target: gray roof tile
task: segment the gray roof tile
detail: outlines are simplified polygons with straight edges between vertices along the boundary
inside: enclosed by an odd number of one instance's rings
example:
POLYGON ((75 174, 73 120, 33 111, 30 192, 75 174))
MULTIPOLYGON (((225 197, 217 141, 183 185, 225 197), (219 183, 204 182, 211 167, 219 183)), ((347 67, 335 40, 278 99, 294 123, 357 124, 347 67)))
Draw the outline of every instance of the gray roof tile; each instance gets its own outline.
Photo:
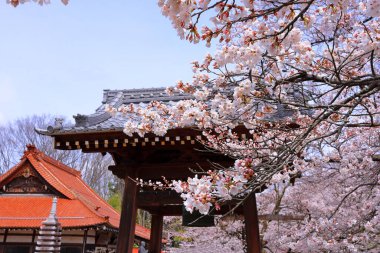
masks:
MULTIPOLYGON (((46 129, 35 129, 38 133, 46 135, 55 135, 77 133, 111 131, 122 131, 125 123, 131 116, 118 113, 114 116, 105 111, 106 104, 116 108, 120 107, 121 105, 136 104, 143 106, 152 101, 159 101, 168 103, 193 98, 190 95, 177 92, 170 96, 166 93, 165 88, 150 88, 148 89, 140 89, 110 90, 108 89, 104 90, 102 104, 96 109, 95 113, 88 115, 82 115, 80 114, 73 116, 75 120, 75 126, 63 126, 61 121, 57 120, 56 125, 54 126, 50 126, 46 129)), ((268 120, 274 121, 293 116, 294 111, 279 104, 277 112, 272 114, 268 120)))
POLYGON ((117 115, 112 117, 112 115, 105 111, 105 105, 107 104, 113 107, 117 108, 123 105, 134 104, 147 104, 152 101, 159 101, 163 102, 178 101, 186 99, 190 99, 193 97, 186 94, 182 94, 177 92, 170 96, 166 93, 165 88, 150 88, 146 89, 134 89, 114 90, 104 89, 102 104, 96 109, 95 113, 88 115, 76 114, 78 115, 73 116, 75 120, 75 126, 63 126, 57 123, 56 126, 50 126, 46 129, 35 129, 38 133, 46 135, 55 135, 71 133, 93 132, 106 131, 122 131, 125 123, 129 116, 118 113, 117 115))

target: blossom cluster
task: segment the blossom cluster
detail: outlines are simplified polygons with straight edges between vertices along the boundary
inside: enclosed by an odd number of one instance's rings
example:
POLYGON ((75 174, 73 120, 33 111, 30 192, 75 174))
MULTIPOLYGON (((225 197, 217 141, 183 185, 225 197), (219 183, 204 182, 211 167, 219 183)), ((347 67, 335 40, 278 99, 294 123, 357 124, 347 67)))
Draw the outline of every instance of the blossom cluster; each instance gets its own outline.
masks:
MULTIPOLYGON (((19 5, 20 3, 22 4, 32 1, 30 0, 6 0, 7 4, 10 4, 14 6, 15 7, 19 5)), ((39 4, 39 5, 50 4, 50 0, 32 0, 35 2, 39 4)), ((69 0, 61 0, 62 3, 66 5, 69 3, 69 0)))
POLYGON ((184 200, 184 205, 187 211, 191 212, 195 209, 199 211, 202 214, 207 214, 214 203, 216 208, 220 208, 218 202, 229 200, 240 195, 247 194, 248 190, 247 185, 254 177, 254 164, 252 159, 247 158, 242 160, 236 160, 234 167, 227 170, 222 170, 208 171, 206 175, 201 175, 199 179, 197 175, 193 178, 188 178, 188 181, 174 180, 173 183, 173 188, 176 192, 181 193, 181 196, 184 200))

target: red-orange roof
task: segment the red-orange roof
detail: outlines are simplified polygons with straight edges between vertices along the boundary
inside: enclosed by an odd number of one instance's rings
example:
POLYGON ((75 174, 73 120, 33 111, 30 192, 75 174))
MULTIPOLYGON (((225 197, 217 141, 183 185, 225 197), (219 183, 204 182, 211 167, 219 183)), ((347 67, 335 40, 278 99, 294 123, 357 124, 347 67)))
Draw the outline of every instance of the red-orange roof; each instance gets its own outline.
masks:
MULTIPOLYGON (((52 198, 47 196, 36 197, 30 196, 23 196, 4 196, 0 197, 0 227, 14 228, 12 227, 21 228, 40 227, 42 221, 48 217, 52 204, 52 198)), ((57 216, 60 222, 63 227, 82 227, 105 223, 105 220, 98 216, 83 205, 83 203, 76 199, 72 200, 59 198, 57 205, 57 216)))
MULTIPOLYGON (((109 204, 100 197, 83 181, 79 172, 44 154, 33 146, 29 144, 28 148, 20 162, 6 173, 0 176, 0 182, 7 180, 17 173, 22 169, 24 164, 29 162, 41 177, 53 188, 67 198, 58 198, 57 214, 59 222, 61 223, 63 228, 68 227, 85 227, 99 225, 105 225, 108 227, 117 229, 119 225, 120 217, 119 213, 112 208, 109 204)), ((38 196, 31 194, 10 195, 4 194, 0 196, 0 228, 38 228, 42 221, 46 219, 50 211, 52 203, 52 197, 44 195, 38 196)), ((150 236, 150 230, 137 224, 135 232, 137 236, 148 240, 150 236)))

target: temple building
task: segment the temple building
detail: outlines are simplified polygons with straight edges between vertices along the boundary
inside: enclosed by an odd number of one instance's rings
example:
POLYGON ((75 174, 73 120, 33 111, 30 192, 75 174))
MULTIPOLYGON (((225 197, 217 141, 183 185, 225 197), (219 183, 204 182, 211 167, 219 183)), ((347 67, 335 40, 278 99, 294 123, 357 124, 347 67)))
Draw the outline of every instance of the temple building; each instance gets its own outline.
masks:
MULTIPOLYGON (((42 222, 48 218, 51 209, 53 197, 57 198, 56 216, 62 227, 61 253, 83 253, 89 250, 114 249, 118 239, 120 216, 107 202, 100 197, 82 180, 80 172, 67 166, 43 153, 32 145, 28 145, 26 150, 20 162, 7 172, 0 176, 0 253, 34 253, 37 239, 42 222)), ((150 236, 150 230, 136 224, 135 231, 135 241, 148 241, 150 236)))
MULTIPOLYGON (((119 230, 120 238, 117 243, 117 253, 132 253, 135 238, 134 233, 135 229, 137 209, 148 211, 152 216, 151 231, 149 245, 149 252, 158 253, 162 251, 163 227, 163 216, 177 216, 188 217, 183 208, 183 200, 178 193, 169 190, 164 191, 138 186, 136 178, 148 181, 162 180, 162 176, 169 180, 185 180, 210 169, 215 169, 214 165, 225 167, 233 165, 234 160, 227 156, 213 152, 205 152, 204 147, 199 141, 202 136, 202 131, 191 126, 185 127, 177 127, 174 123, 165 135, 161 136, 150 133, 143 136, 136 134, 129 136, 123 132, 126 120, 130 120, 137 124, 142 120, 138 115, 118 112, 112 115, 107 111, 107 107, 136 106, 143 108, 156 101, 171 106, 193 97, 177 92, 170 96, 166 93, 164 88, 153 88, 149 89, 113 90, 104 90, 102 104, 91 115, 80 115, 74 116, 76 125, 64 124, 59 119, 53 126, 36 126, 39 133, 53 138, 54 148, 64 150, 81 150, 86 153, 109 153, 113 158, 115 164, 108 167, 114 175, 125 181, 125 185, 119 230)), ((244 215, 247 247, 247 253, 257 253, 261 252, 257 211, 255 194, 253 193, 245 199, 243 204, 235 208, 235 203, 230 203, 222 206, 220 210, 215 210, 215 215, 222 215, 231 211, 235 213, 244 215)), ((236 132, 242 140, 250 137, 249 132, 244 128, 236 132)), ((189 225, 185 218, 184 223, 189 225)))

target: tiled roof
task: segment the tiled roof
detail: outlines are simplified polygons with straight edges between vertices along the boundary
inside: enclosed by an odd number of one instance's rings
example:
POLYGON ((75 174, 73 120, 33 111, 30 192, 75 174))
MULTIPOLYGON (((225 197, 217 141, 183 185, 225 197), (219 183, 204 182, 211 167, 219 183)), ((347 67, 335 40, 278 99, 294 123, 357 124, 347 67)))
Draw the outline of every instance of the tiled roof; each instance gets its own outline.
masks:
POLYGON ((79 114, 74 117, 75 121, 75 125, 62 125, 62 121, 58 120, 55 126, 48 126, 47 129, 35 129, 38 133, 46 135, 53 135, 77 133, 112 131, 122 131, 126 120, 128 120, 128 115, 119 114, 113 117, 109 113, 105 111, 105 105, 107 104, 116 108, 120 107, 121 105, 136 104, 143 106, 152 101, 159 101, 167 103, 171 103, 192 98, 190 95, 177 92, 170 96, 165 92, 165 88, 150 88, 147 89, 104 90, 102 103, 103 104, 96 109, 95 113, 88 115, 83 115, 79 114))
MULTIPOLYGON (((44 220, 48 217, 51 207, 52 197, 46 196, 29 196, 21 195, 19 196, 0 196, 0 228, 38 228, 43 220, 44 220)), ((92 211, 82 202, 76 199, 72 200, 60 198, 59 197, 57 205, 57 217, 63 228, 87 227, 99 225, 109 225, 109 222, 104 218, 100 217, 92 211)), ((150 230, 137 224, 135 232, 136 236, 149 240, 150 235, 150 230)))
POLYGON ((135 89, 113 90, 104 90, 102 103, 104 104, 117 105, 135 103, 133 104, 143 103, 147 103, 153 101, 153 100, 166 102, 171 101, 177 101, 185 99, 189 99, 193 97, 189 95, 177 92, 172 95, 168 95, 165 90, 165 88, 145 88, 143 89, 135 89))
MULTIPOLYGON (((15 174, 22 167, 24 163, 29 162, 33 167, 50 186, 67 198, 58 198, 58 217, 63 227, 77 227, 101 225, 117 229, 119 225, 120 215, 105 201, 100 197, 83 181, 79 172, 44 154, 33 146, 29 145, 27 150, 19 163, 6 173, 0 176, 0 183, 15 174)), ((4 194, 0 196, 0 227, 33 227, 38 228, 43 220, 48 216, 51 206, 52 198, 48 196, 18 195, 8 195, 4 194)), ((145 239, 149 239, 150 234, 150 230, 136 224, 136 235, 145 239)))
MULTIPOLYGON (((142 107, 145 107, 150 101, 160 101, 170 105, 182 100, 190 99, 194 98, 190 95, 177 92, 170 96, 165 92, 165 88, 150 88, 148 89, 111 90, 104 90, 103 96, 102 105, 96 109, 95 113, 88 115, 83 115, 79 114, 74 117, 75 121, 75 125, 62 125, 62 120, 57 120, 55 126, 49 126, 45 129, 35 129, 39 133, 45 135, 53 136, 82 133, 116 132, 119 132, 123 130, 125 122, 129 120, 131 116, 119 113, 113 116, 105 110, 105 106, 108 105, 117 108, 122 105, 137 104, 142 107)), ((278 105, 276 113, 269 115, 267 121, 276 121, 286 117, 290 117, 294 114, 293 110, 282 105, 278 105)), ((305 114, 309 112, 301 112, 305 114)))
MULTIPOLYGON (((50 196, 28 196, 24 195, 16 196, 9 196, 5 195, 0 197, 0 228, 38 228, 41 224, 41 222, 47 218, 51 209, 52 197, 50 196)), ((59 198, 58 200, 57 215, 60 222, 64 227, 83 227, 97 225, 101 225, 106 223, 105 219, 98 216, 84 205, 82 202, 76 199, 74 200, 59 198)))

